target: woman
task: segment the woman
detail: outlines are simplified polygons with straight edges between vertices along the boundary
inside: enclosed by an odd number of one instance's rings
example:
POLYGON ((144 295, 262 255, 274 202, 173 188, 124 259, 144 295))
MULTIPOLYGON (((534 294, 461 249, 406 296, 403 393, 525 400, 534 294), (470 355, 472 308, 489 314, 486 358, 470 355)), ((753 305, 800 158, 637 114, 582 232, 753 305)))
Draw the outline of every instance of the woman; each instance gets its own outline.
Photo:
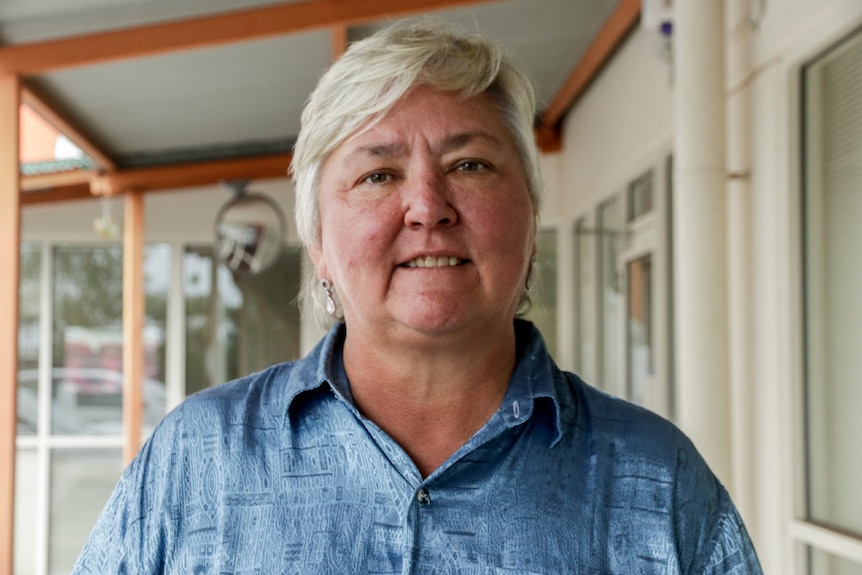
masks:
POLYGON ((535 98, 528 78, 488 40, 464 35, 441 23, 427 21, 392 27, 356 44, 324 75, 305 109, 292 167, 297 189, 297 224, 317 270, 317 280, 305 290, 335 322, 329 333, 308 357, 193 396, 167 417, 122 478, 76 566, 75 573, 761 573, 754 552, 734 505, 688 440, 673 426, 650 413, 599 393, 553 364, 536 329, 515 316, 528 302, 540 188, 532 125, 535 98))

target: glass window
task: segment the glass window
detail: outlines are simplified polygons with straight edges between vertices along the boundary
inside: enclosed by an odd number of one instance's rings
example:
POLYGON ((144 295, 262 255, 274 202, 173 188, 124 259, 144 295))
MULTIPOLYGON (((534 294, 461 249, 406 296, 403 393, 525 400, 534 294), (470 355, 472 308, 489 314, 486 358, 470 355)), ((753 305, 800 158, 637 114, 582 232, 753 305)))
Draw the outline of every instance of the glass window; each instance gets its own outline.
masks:
POLYGON ((650 169, 630 183, 627 190, 628 198, 627 221, 632 222, 651 211, 653 206, 653 171, 650 169))
POLYGON ((585 218, 580 218, 576 224, 575 232, 576 276, 576 319, 577 323, 575 331, 577 339, 576 360, 576 369, 584 380, 591 382, 597 382, 595 359, 596 344, 595 339, 596 313, 594 298, 596 288, 595 277, 595 246, 593 230, 589 229, 585 218))
POLYGON ((35 560, 36 543, 38 539, 37 527, 38 493, 38 458, 36 449, 18 449, 16 454, 15 485, 14 552, 13 571, 14 575, 34 575, 36 571, 35 560))
MULTIPOLYGON (((114 244, 89 246, 62 245, 54 248, 52 409, 51 425, 53 434, 122 435, 123 359, 122 293, 122 246, 114 244)), ((149 430, 165 412, 164 366, 166 307, 169 267, 169 247, 162 245, 147 245, 144 253, 146 314, 143 338, 145 347, 144 374, 144 426, 149 430)))
POLYGON ((143 391, 144 411, 142 421, 144 437, 150 434, 166 412, 166 358, 167 302, 171 278, 171 250, 169 244, 146 244, 144 252, 143 268, 145 299, 145 321, 143 338, 144 346, 144 370, 143 391))
POLYGON ((849 560, 813 548, 809 548, 809 575, 862 575, 862 564, 853 562, 849 560))
POLYGON ((69 573, 98 517, 109 497, 122 471, 122 454, 120 449, 57 449, 52 452, 51 463, 49 541, 49 571, 51 575, 69 573))
POLYGON ((38 422, 38 368, 40 333, 41 265, 41 248, 38 244, 22 243, 20 253, 19 324, 18 349, 17 434, 22 435, 33 435, 37 432, 38 422))
MULTIPOLYGON (((21 268, 19 407, 19 447, 17 451, 14 549, 15 575, 36 575, 47 564, 46 574, 68 573, 122 471, 122 339, 122 245, 111 243, 87 245, 64 244, 46 248, 26 243, 22 245, 21 268), (44 391, 50 411, 41 414, 38 408, 40 344, 40 298, 50 300, 52 325, 49 351, 52 361, 44 391), (94 448, 92 435, 110 435, 94 448), (44 524, 48 533, 37 533, 44 524), (77 436, 58 438, 48 435, 77 436)), ((184 280, 190 349, 202 363, 188 362, 192 381, 204 386, 298 356, 300 324, 296 300, 299 288, 301 249, 286 249, 274 266, 257 275, 232 274, 223 266, 213 264, 212 248, 187 251, 185 278, 171 278, 171 252, 168 244, 147 244, 144 251, 145 329, 144 433, 148 433, 165 413, 165 345, 170 282, 184 280), (216 381, 212 374, 221 373, 225 377, 216 381)))
POLYGON ((122 434, 122 249, 120 245, 76 246, 65 245, 54 248, 52 411, 52 434, 122 434))
POLYGON ((297 300, 301 278, 301 250, 296 247, 284 248, 274 264, 257 274, 233 272, 215 260, 212 247, 191 247, 185 251, 183 264, 186 323, 186 393, 190 394, 253 372, 278 362, 298 358, 300 348, 300 320, 297 300))
POLYGON ((600 357, 598 382, 601 388, 616 395, 625 396, 623 349, 625 342, 623 323, 625 305, 621 275, 618 265, 619 256, 624 236, 624 215, 622 198, 617 195, 601 204, 598 209, 597 228, 599 259, 599 308, 600 357))
POLYGON ((627 361, 628 379, 628 396, 630 400, 641 405, 646 405, 650 384, 654 371, 653 343, 652 276, 652 257, 647 255, 627 263, 628 300, 627 317, 628 357, 627 361))
MULTIPOLYGON (((859 439, 862 435, 862 387, 858 378, 862 369, 862 304, 862 259, 858 256, 862 248, 862 169, 862 34, 857 34, 807 67, 804 72, 805 101, 804 207, 806 394, 808 505, 808 519, 862 536, 862 500, 859 496, 859 486, 862 482, 862 459, 859 455, 859 439)), ((814 570, 819 573, 860 573, 859 566, 850 566, 814 570)))
POLYGON ((542 334, 550 353, 555 356, 557 352, 557 324, 556 320, 557 302, 557 229, 546 229, 540 231, 537 236, 537 258, 536 275, 533 279, 532 298, 533 305, 526 317, 535 324, 542 334))

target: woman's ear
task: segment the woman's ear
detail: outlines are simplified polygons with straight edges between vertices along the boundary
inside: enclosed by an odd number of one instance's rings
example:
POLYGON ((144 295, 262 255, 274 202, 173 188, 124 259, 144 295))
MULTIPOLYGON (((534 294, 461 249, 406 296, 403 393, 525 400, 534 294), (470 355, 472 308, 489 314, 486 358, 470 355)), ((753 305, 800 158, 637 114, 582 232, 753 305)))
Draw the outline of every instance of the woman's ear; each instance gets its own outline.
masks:
POLYGON ((307 248, 309 255, 315 267, 319 279, 329 279, 328 274, 328 270, 325 263, 325 259, 323 256, 323 251, 321 246, 309 245, 307 248))

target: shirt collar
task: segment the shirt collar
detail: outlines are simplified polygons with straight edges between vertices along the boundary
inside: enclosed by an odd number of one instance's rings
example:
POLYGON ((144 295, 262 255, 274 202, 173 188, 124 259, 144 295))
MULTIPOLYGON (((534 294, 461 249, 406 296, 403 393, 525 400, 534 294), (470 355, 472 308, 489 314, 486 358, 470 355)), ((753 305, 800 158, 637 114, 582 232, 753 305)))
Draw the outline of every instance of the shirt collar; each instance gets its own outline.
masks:
MULTIPOLYGON (((562 376, 548 353, 542 335, 530 321, 514 319, 517 361, 509 386, 499 411, 506 426, 513 427, 529 420, 535 415, 548 421, 553 431, 551 447, 560 440, 562 433, 560 409, 561 403, 555 390, 555 378, 562 376)), ((291 405, 300 394, 317 389, 327 383, 335 395, 352 405, 352 398, 342 361, 342 352, 346 326, 340 321, 328 332, 307 356, 296 364, 289 377, 285 397, 285 413, 289 416, 291 405)))
POLYGON ((343 367, 339 367, 341 376, 333 376, 334 366, 341 366, 341 354, 345 332, 343 322, 337 322, 309 353, 306 357, 296 362, 289 375, 285 389, 284 406, 285 423, 290 419, 290 409, 297 397, 306 392, 318 389, 325 384, 331 385, 334 392, 349 391, 343 367), (334 381, 343 381, 343 389, 339 389, 330 382, 334 381))
POLYGON ((548 353, 543 337, 538 330, 530 321, 515 319, 517 362, 506 394, 500 409, 500 413, 507 427, 513 427, 529 420, 534 416, 540 418, 551 426, 552 432, 551 446, 555 445, 562 437, 562 430, 560 410, 561 403, 557 395, 555 379, 562 376, 548 353))

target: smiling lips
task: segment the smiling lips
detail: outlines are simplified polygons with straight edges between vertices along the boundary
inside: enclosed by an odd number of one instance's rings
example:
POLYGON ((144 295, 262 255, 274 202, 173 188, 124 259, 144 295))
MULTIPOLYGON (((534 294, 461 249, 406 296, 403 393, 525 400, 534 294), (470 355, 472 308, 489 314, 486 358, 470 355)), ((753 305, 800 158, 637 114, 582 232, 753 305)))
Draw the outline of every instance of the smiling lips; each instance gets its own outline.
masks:
POLYGON ((420 256, 403 264, 403 266, 410 268, 427 268, 444 267, 457 266, 461 264, 466 260, 451 256, 420 256))

